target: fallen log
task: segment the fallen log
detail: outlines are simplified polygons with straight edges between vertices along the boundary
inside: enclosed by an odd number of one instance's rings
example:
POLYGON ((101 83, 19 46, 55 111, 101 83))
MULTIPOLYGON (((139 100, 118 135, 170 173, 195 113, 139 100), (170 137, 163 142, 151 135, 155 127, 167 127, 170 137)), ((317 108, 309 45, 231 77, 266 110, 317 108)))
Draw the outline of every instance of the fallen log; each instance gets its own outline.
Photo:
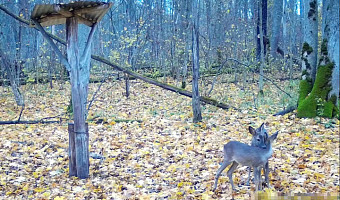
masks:
POLYGON ((44 121, 38 120, 34 120, 32 121, 0 121, 0 125, 4 125, 17 124, 46 124, 55 123, 59 123, 62 121, 44 121))
MULTIPOLYGON (((98 61, 106 64, 116 69, 117 70, 121 71, 139 79, 149 83, 160 87, 167 90, 192 98, 192 92, 167 84, 159 82, 159 81, 149 78, 143 76, 139 74, 119 66, 103 58, 96 55, 92 55, 91 58, 98 61)), ((224 109, 229 109, 231 106, 224 104, 213 99, 201 96, 200 99, 203 102, 224 109)), ((233 107, 234 109, 239 110, 238 108, 233 107)))
POLYGON ((297 105, 293 105, 295 106, 291 106, 284 110, 274 114, 273 116, 275 116, 284 115, 293 111, 297 108, 297 105))
MULTIPOLYGON (((118 66, 106 59, 96 55, 91 55, 91 58, 98 61, 106 64, 116 69, 117 70, 124 72, 130 75, 131 76, 135 77, 151 84, 153 84, 167 90, 192 98, 192 92, 167 84, 162 83, 150 78, 145 77, 137 73, 131 71, 122 67, 118 66)), ((239 109, 222 103, 216 100, 209 98, 201 96, 200 101, 223 109, 227 109, 232 108, 239 111, 239 109)), ((27 25, 31 25, 29 21, 17 16, 11 12, 6 8, 4 6, 0 5, 0 10, 2 10, 7 14, 11 16, 15 19, 27 25)), ((66 45, 66 42, 60 38, 50 33, 46 33, 53 39, 61 44, 66 45)), ((37 29, 36 27, 33 28, 37 29)))

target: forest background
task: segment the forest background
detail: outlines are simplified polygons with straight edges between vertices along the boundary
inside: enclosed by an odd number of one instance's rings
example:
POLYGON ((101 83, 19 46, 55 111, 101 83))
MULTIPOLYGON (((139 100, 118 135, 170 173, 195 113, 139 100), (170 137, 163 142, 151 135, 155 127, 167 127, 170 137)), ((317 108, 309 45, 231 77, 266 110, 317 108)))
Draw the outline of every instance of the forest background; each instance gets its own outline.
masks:
MULTIPOLYGON (((254 188, 243 186, 247 175, 245 168, 238 169, 233 179, 240 187, 239 193, 232 193, 226 176, 220 178, 219 188, 215 194, 211 190, 215 173, 222 159, 222 148, 230 139, 250 143, 249 126, 257 127, 265 121, 271 134, 278 129, 280 133, 274 145, 274 154, 270 161, 270 178, 273 188, 265 190, 267 197, 300 193, 317 193, 333 198, 339 193, 339 122, 338 118, 339 80, 333 77, 339 77, 339 54, 331 54, 339 49, 339 40, 334 39, 339 33, 339 1, 303 1, 269 0, 229 1, 217 0, 109 1, 114 4, 98 25, 92 46, 92 54, 97 55, 96 60, 92 59, 88 103, 88 117, 90 140, 90 178, 86 180, 68 177, 68 146, 67 123, 73 120, 69 74, 48 43, 40 33, 21 20, 28 20, 35 5, 44 3, 68 3, 68 1, 38 1, 20 0, 16 1, 0 0, 0 103, 1 121, 13 121, 13 125, 0 125, 1 139, 0 178, 1 198, 101 198, 221 198, 233 195, 237 198, 249 198, 254 188), (332 95, 316 95, 311 91, 317 80, 317 69, 327 69, 328 63, 334 63, 324 79, 326 90, 332 95), (195 69, 199 69, 197 85, 200 96, 206 97, 206 101, 196 105, 187 97, 180 94, 193 90, 195 69), (201 110, 201 120, 193 111, 195 106, 201 110), (302 89, 306 81, 311 83, 307 92, 302 89), (305 107, 296 108, 302 105, 315 105, 315 108, 305 107), (18 121, 36 121, 33 125, 18 121), (48 124, 49 119, 57 123, 48 124)), ((46 31, 60 38, 65 38, 65 25, 46 26, 46 31)), ((79 47, 83 50, 90 29, 83 25, 79 25, 79 47)), ((65 46, 59 41, 56 46, 65 54, 65 46)))

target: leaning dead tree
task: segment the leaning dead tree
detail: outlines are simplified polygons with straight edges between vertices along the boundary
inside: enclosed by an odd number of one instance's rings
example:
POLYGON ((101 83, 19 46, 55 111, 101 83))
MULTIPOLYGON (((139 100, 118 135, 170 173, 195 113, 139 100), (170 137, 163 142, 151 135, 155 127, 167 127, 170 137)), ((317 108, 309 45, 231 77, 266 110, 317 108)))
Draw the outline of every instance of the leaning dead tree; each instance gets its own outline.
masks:
POLYGON ((16 71, 20 68, 21 62, 19 61, 14 61, 10 60, 8 56, 7 57, 1 49, 0 50, 0 64, 6 69, 7 77, 10 83, 15 99, 17 105, 20 106, 24 106, 24 101, 23 96, 20 91, 19 88, 20 81, 19 77, 19 73, 16 71))
POLYGON ((18 118, 16 122, 20 121, 21 116, 25 107, 24 98, 23 94, 21 93, 19 88, 20 84, 20 70, 23 63, 22 61, 14 60, 10 60, 8 56, 0 49, 0 65, 4 66, 5 70, 6 68, 7 77, 10 83, 12 91, 14 95, 17 106, 21 106, 21 110, 18 118))
POLYGON ((34 25, 42 34, 59 57, 70 73, 71 90, 72 98, 72 103, 74 114, 74 124, 69 124, 69 143, 70 147, 69 158, 69 175, 81 178, 87 178, 89 175, 89 144, 88 127, 86 123, 87 113, 86 107, 88 94, 88 88, 90 72, 91 45, 97 24, 103 17, 111 6, 111 3, 97 2, 82 2, 77 2, 66 4, 44 4, 36 5, 31 15, 31 19, 34 25), (66 45, 67 57, 65 57, 43 28, 43 26, 49 26, 57 24, 63 24, 66 23, 66 45), (88 37, 85 48, 82 54, 79 54, 78 41, 78 23, 82 23, 92 28, 88 37))

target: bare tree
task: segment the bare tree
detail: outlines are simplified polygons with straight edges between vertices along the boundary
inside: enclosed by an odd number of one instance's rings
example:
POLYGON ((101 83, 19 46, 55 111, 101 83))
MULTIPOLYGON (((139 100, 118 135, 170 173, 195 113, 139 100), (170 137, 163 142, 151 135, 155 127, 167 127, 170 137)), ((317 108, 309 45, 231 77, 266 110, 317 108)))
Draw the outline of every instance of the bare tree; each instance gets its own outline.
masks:
POLYGON ((276 58, 277 53, 276 52, 278 47, 278 43, 280 34, 280 29, 282 16, 283 6, 283 0, 274 0, 274 6, 272 12, 273 19, 272 22, 272 34, 270 42, 270 52, 273 57, 276 58))
POLYGON ((200 14, 199 7, 200 1, 198 0, 193 0, 192 3, 192 15, 193 13, 192 22, 192 50, 193 70, 192 93, 193 93, 192 103, 193 113, 193 120, 194 122, 198 122, 202 120, 201 110, 200 105, 200 99, 198 86, 199 70, 199 63, 200 65, 199 58, 199 20, 200 14))

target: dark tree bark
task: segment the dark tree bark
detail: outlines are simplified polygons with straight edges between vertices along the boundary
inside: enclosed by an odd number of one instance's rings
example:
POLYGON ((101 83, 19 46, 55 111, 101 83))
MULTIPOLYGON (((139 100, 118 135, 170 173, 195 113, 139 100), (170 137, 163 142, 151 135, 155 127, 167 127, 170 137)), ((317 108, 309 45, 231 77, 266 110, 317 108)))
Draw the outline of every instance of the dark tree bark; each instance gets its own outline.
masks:
POLYGON ((199 72, 199 20, 199 0, 193 0, 193 4, 192 8, 193 8, 192 12, 193 16, 192 25, 192 50, 193 70, 192 93, 193 95, 192 99, 193 117, 193 122, 198 122, 202 120, 201 110, 200 105, 200 100, 198 84, 199 72))
POLYGON ((273 19, 272 26, 272 34, 271 38, 270 47, 271 54, 275 59, 277 55, 277 52, 278 44, 280 33, 280 28, 282 16, 283 4, 283 0, 274 0, 274 6, 272 14, 273 19))
MULTIPOLYGON (((262 21, 263 43, 263 51, 265 56, 266 54, 266 49, 267 29, 267 0, 260 0, 262 1, 261 5, 262 13, 258 5, 257 11, 257 28, 256 26, 257 32, 257 45, 256 50, 257 54, 257 60, 260 61, 261 57, 261 48, 260 29, 260 22, 261 24, 260 15, 261 13, 262 17, 262 21)), ((261 4, 257 4, 259 5, 261 4)))
MULTIPOLYGON (((259 93, 262 94, 263 94, 263 71, 265 64, 264 55, 265 57, 265 47, 263 38, 264 38, 263 23, 262 23, 264 19, 263 19, 262 15, 259 15, 260 19, 259 21, 260 39, 260 68, 259 85, 259 93)), ((261 0, 259 0, 259 13, 261 13, 263 8, 263 4, 262 6, 263 1, 261 0)))

